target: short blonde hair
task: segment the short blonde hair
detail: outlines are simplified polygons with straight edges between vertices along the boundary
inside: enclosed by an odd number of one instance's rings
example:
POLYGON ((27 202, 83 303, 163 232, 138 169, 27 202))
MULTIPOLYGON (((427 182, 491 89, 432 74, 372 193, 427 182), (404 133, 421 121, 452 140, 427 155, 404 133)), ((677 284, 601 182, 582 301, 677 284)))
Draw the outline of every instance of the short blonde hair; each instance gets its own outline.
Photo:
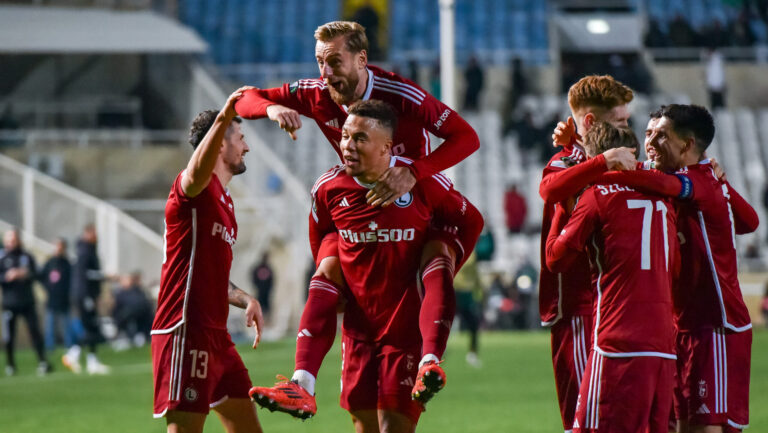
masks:
POLYGON ((346 41, 345 46, 351 53, 358 53, 364 50, 367 52, 368 48, 368 40, 363 26, 358 23, 350 21, 333 21, 319 26, 315 31, 314 36, 317 41, 328 42, 340 36, 346 36, 346 41))
POLYGON ((628 104, 634 97, 633 91, 629 87, 618 81, 609 75, 589 75, 581 79, 570 87, 568 94, 568 102, 571 109, 575 112, 585 108, 608 111, 617 106, 628 104))
POLYGON ((633 131, 627 127, 623 127, 617 128, 606 122, 601 121, 594 124, 584 136, 582 142, 584 148, 588 156, 592 158, 612 148, 627 147, 637 150, 639 147, 639 143, 633 131))

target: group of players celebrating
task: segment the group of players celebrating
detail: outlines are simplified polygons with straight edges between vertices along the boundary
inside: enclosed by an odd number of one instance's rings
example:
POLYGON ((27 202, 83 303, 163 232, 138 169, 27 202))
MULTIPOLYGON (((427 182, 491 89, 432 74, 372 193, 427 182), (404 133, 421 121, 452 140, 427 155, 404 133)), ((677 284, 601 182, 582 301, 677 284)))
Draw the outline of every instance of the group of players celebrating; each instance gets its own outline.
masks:
POLYGON ((737 278, 736 235, 755 231, 759 221, 753 208, 730 186, 720 168, 705 154, 715 135, 714 119, 703 106, 670 104, 649 115, 644 144, 649 160, 640 164, 630 157, 640 145, 627 123, 632 91, 609 76, 587 76, 572 86, 567 97, 573 116, 557 127, 552 139, 564 148, 548 162, 539 191, 546 202, 542 235, 542 267, 540 291, 542 324, 551 328, 553 362, 564 430, 578 432, 737 432, 747 427, 751 339, 751 324, 737 278))
MULTIPOLYGON (((343 309, 341 405, 350 412, 356 432, 413 432, 426 404, 447 382, 441 363, 455 311, 454 276, 472 251, 483 226, 482 215, 440 172, 462 161, 480 146, 476 132, 457 113, 409 80, 367 64, 368 43, 362 25, 337 20, 315 30, 317 64, 322 78, 301 80, 272 89, 244 87, 234 92, 221 110, 201 113, 193 124, 190 142, 196 148, 185 170, 177 176, 166 204, 163 264, 157 314, 152 329, 155 417, 165 417, 169 432, 200 432, 211 407, 229 432, 262 431, 251 399, 260 405, 304 419, 317 414, 314 391, 319 369, 336 336, 336 312, 343 309), (309 221, 310 243, 316 266, 298 328, 294 374, 272 387, 254 387, 225 327, 229 303, 246 309, 247 326, 256 326, 255 349, 263 322, 258 302, 228 280, 237 235, 234 205, 225 185, 245 170, 244 155, 249 149, 240 130, 241 119, 270 118, 295 139, 302 115, 314 119, 343 162, 322 175, 313 186, 309 221), (445 141, 432 153, 429 132, 445 141)), ((678 359, 677 401, 683 428, 716 425, 729 429, 745 426, 751 333, 738 285, 733 233, 753 231, 758 223, 753 210, 725 181, 713 175, 704 152, 715 130, 707 110, 692 106, 665 106, 650 121, 645 144, 654 164, 637 164, 630 148, 638 144, 627 125, 631 89, 606 76, 584 78, 568 91, 573 117, 557 127, 554 137, 564 148, 546 167, 541 189, 546 202, 542 237, 541 320, 552 329, 553 363, 565 430, 582 431, 654 431, 666 431, 672 400, 674 359, 678 359)))

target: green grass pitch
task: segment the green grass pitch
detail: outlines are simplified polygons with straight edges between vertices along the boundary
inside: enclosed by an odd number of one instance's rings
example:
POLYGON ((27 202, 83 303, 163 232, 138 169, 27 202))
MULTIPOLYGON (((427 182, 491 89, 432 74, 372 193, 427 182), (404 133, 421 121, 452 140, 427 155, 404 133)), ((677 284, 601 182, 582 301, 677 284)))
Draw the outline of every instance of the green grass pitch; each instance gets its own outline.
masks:
MULTIPOLYGON (((444 366, 447 374, 447 387, 429 404, 419 423, 418 432, 562 432, 555 396, 549 352, 549 334, 545 332, 527 333, 485 333, 480 336, 482 368, 476 370, 465 363, 466 335, 456 334, 450 341, 444 366)), ((35 376, 35 361, 31 351, 21 351, 18 356, 19 375, 13 377, 0 377, 0 432, 7 433, 46 432, 50 433, 129 432, 165 432, 165 421, 152 419, 152 385, 150 356, 147 348, 116 352, 104 347, 101 354, 103 361, 113 366, 113 374, 104 377, 74 376, 57 363, 56 372, 45 378, 35 376)), ((259 410, 259 417, 266 432, 300 433, 353 431, 349 416, 338 405, 339 383, 339 345, 335 344, 320 373, 318 385, 318 416, 306 422, 295 420, 284 414, 259 410)), ((247 345, 237 346, 256 385, 272 385, 276 373, 290 375, 293 364, 293 338, 275 342, 264 342, 255 352, 247 345)), ((768 432, 768 330, 755 330, 752 361, 750 432, 768 432)), ((224 432, 213 412, 206 423, 206 432, 224 432)), ((62 351, 51 353, 51 359, 58 360, 62 351)))

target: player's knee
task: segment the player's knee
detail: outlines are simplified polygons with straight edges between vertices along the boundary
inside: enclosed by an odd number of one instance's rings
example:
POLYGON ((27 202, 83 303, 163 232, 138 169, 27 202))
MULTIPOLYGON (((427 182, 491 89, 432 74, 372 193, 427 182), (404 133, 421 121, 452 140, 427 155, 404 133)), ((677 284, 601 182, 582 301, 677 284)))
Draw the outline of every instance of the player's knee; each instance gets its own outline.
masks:
POLYGON ((379 433, 379 427, 378 418, 375 410, 363 410, 361 411, 355 411, 351 413, 351 416, 356 433, 379 433))
POLYGON ((457 255, 454 249, 441 240, 429 240, 422 251, 421 264, 422 269, 435 258, 440 257, 446 257, 455 264, 457 255))
POLYGON ((339 258, 335 256, 330 256, 322 259, 315 272, 314 277, 322 277, 340 286, 343 286, 343 276, 340 264, 339 258))

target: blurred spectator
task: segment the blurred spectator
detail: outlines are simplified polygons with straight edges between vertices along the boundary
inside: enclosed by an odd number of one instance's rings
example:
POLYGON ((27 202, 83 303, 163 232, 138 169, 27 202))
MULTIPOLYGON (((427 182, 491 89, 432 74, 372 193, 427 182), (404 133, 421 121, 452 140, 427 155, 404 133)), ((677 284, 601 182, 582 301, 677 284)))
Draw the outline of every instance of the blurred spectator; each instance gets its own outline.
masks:
POLYGON ((478 239, 475 249, 477 256, 477 261, 489 261, 493 259, 495 248, 495 243, 493 235, 490 229, 489 224, 486 223, 478 239))
POLYGON ((681 13, 677 13, 674 18, 669 24, 669 35, 670 45, 674 47, 691 47, 696 45, 697 43, 698 36, 695 31, 681 13))
POLYGON ((114 304, 112 315, 118 330, 118 338, 126 342, 130 341, 137 347, 143 347, 150 335, 150 331, 154 314, 152 305, 145 294, 141 282, 141 274, 138 270, 129 275, 120 276, 118 287, 114 294, 114 304))
POLYGON ((479 107, 479 97, 484 85, 484 72, 477 60, 474 56, 469 58, 467 66, 464 72, 465 82, 465 97, 463 107, 464 111, 478 111, 479 107))
POLYGON ((429 84, 430 92, 437 100, 441 99, 441 90, 440 65, 438 60, 433 66, 431 71, 429 84))
POLYGON ((713 19, 712 21, 701 29, 701 39, 700 44, 707 47, 722 47, 730 45, 730 35, 724 27, 719 19, 713 19))
POLYGON ((87 225, 77 243, 77 260, 73 270, 73 278, 72 282, 73 298, 83 326, 84 334, 80 341, 72 346, 62 358, 62 363, 76 374, 80 373, 82 369, 79 361, 81 349, 80 344, 88 345, 89 351, 87 356, 86 369, 89 374, 105 374, 109 373, 109 367, 101 363, 96 354, 97 345, 105 341, 100 329, 97 308, 97 302, 101 292, 101 284, 105 277, 101 271, 100 263, 97 253, 97 234, 94 225, 87 225))
POLYGON ((505 135, 513 131, 517 132, 518 136, 518 144, 521 149, 528 150, 538 147, 542 136, 542 131, 535 125, 533 115, 530 111, 526 110, 523 114, 521 119, 513 119, 505 128, 503 132, 505 135))
POLYGON ((667 32, 663 30, 658 20, 654 17, 650 17, 648 23, 648 28, 645 37, 645 46, 653 48, 665 47, 669 45, 669 41, 668 37, 667 32))
POLYGON ((527 214, 527 206, 525 198, 518 192, 516 185, 511 185, 504 194, 504 205, 506 220, 506 225, 510 234, 520 233, 524 226, 527 214))
POLYGON ((74 342, 75 337, 71 331, 70 322, 71 264, 67 254, 67 244, 65 239, 59 237, 54 244, 55 248, 53 256, 48 259, 38 277, 47 293, 47 303, 45 341, 47 349, 52 349, 55 345, 57 339, 67 347, 71 346, 74 342))
POLYGON ((418 64, 415 59, 410 59, 407 64, 407 69, 408 73, 407 78, 414 82, 418 85, 420 83, 419 68, 418 64))
POLYGON ((0 285, 2 289, 2 326, 6 357, 5 373, 9 376, 15 375, 16 371, 15 356, 15 345, 17 320, 21 317, 26 322, 38 360, 37 375, 45 375, 51 371, 51 367, 47 360, 45 355, 42 335, 40 329, 33 291, 33 282, 36 277, 36 266, 33 257, 23 249, 18 229, 12 229, 4 233, 3 240, 4 251, 0 254, 0 285))
POLYGON ((351 17, 351 21, 357 22, 365 28, 365 33, 369 44, 368 59, 375 61, 383 59, 383 54, 378 39, 380 19, 378 13, 371 4, 371 0, 367 0, 364 4, 357 9, 351 17))
POLYGON ((456 291, 456 299, 457 307, 456 314, 459 318, 461 328, 470 332, 470 341, 469 348, 466 358, 467 363, 474 367, 480 367, 482 364, 478 356, 478 336, 480 321, 480 307, 483 297, 483 291, 477 267, 477 258, 476 253, 472 253, 466 262, 454 278, 454 287, 456 291))
POLYGON ((502 278, 502 274, 494 273, 488 292, 488 298, 484 314, 485 322, 490 326, 497 329, 501 329, 510 328, 512 322, 509 316, 510 312, 514 309, 514 303, 509 297, 509 291, 502 278))
POLYGON ((510 68, 510 76, 507 97, 504 103, 501 114, 503 125, 502 127, 505 135, 511 131, 513 123, 516 121, 515 116, 521 97, 529 92, 528 83, 523 70, 522 59, 515 57, 512 61, 510 68))
POLYGON ((724 59, 722 54, 716 49, 712 48, 707 51, 705 73, 706 82, 710 103, 710 108, 713 110, 719 108, 725 107, 726 78, 725 74, 724 59))
POLYGON ((269 253, 265 252, 262 256, 260 262, 254 266, 251 272, 251 281, 257 292, 257 298, 261 306, 264 316, 269 316, 271 309, 271 294, 273 287, 274 277, 274 273, 269 263, 269 253))
POLYGON ((515 323, 517 329, 531 329, 536 319, 534 312, 534 296, 536 285, 538 272, 531 262, 526 258, 518 270, 515 276, 514 286, 517 290, 517 299, 518 309, 516 310, 515 323))
POLYGON ((737 17, 731 24, 730 34, 732 35, 731 39, 734 46, 752 46, 755 42, 756 38, 752 31, 750 24, 750 17, 748 9, 742 9, 742 10, 737 17))

